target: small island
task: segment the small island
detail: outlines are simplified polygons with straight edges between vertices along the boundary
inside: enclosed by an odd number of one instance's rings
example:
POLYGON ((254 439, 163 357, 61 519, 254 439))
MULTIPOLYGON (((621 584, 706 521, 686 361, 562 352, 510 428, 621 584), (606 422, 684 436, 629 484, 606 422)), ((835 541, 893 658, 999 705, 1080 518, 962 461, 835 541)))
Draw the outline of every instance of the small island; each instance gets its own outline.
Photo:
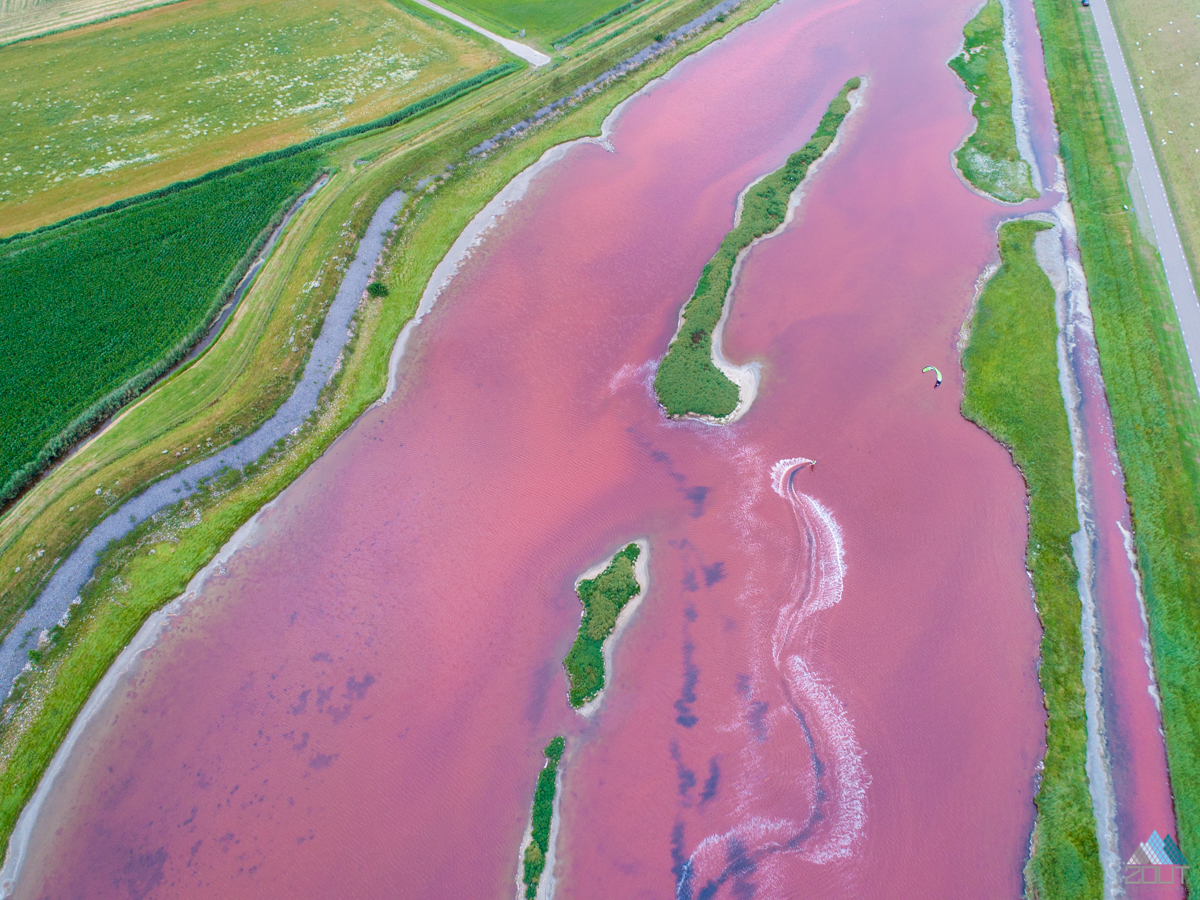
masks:
POLYGON ((999 0, 988 0, 964 30, 964 50, 947 63, 976 98, 971 111, 979 124, 955 154, 956 165, 965 179, 977 189, 1003 202, 1016 203, 1039 196, 1032 183, 1030 166, 1019 154, 1013 114, 1013 92, 1008 60, 1004 49, 1005 27, 1003 8, 999 0))
POLYGON ((565 738, 557 735, 547 746, 544 751, 546 762, 538 777, 531 815, 530 828, 523 843, 522 861, 524 890, 527 900, 537 898, 539 885, 546 868, 552 867, 553 855, 550 850, 551 829, 557 788, 558 766, 565 748, 565 738))
POLYGON ((733 229, 725 236, 715 256, 706 264, 692 296, 682 311, 679 328, 658 368, 654 384, 658 400, 671 418, 692 415, 719 421, 730 419, 743 401, 748 404, 751 398, 742 396, 742 390, 729 375, 738 376, 737 367, 729 366, 719 355, 721 323, 741 255, 756 241, 785 225, 791 198, 804 180, 811 166, 831 147, 842 123, 852 108, 849 95, 862 85, 859 77, 850 78, 830 104, 811 139, 790 157, 781 168, 759 180, 745 191, 733 229))
POLYGON ((575 643, 563 661, 570 685, 569 698, 572 707, 579 709, 598 697, 605 686, 606 672, 605 643, 617 627, 619 618, 632 599, 641 595, 645 579, 645 547, 635 542, 628 545, 618 552, 598 575, 589 579, 586 573, 576 586, 576 592, 585 609, 575 643))

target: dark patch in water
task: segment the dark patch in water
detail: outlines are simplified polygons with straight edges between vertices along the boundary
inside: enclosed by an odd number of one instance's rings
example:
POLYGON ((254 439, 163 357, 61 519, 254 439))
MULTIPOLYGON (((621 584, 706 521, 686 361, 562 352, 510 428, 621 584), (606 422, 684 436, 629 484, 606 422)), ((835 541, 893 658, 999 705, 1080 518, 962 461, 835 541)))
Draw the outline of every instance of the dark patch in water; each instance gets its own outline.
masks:
POLYGON ((163 880, 165 863, 169 856, 163 846, 152 852, 137 854, 131 852, 129 861, 123 867, 121 880, 125 883, 130 900, 142 900, 152 892, 163 880))
POLYGON ((327 652, 322 651, 314 654, 311 658, 311 661, 316 662, 324 661, 325 662, 333 662, 332 656, 327 652))
POLYGON ((688 859, 684 852, 684 824, 681 820, 677 820, 672 828, 671 837, 671 852, 672 864, 671 871, 677 884, 676 894, 677 898, 690 898, 691 894, 690 884, 691 878, 688 859))
POLYGON ((344 697, 350 700, 363 700, 368 690, 376 681, 375 677, 369 673, 366 673, 361 681, 356 680, 352 675, 347 680, 347 688, 344 697))
POLYGON ((317 688, 316 706, 320 711, 324 711, 324 704, 331 698, 333 691, 333 687, 331 686, 328 688, 317 688))
POLYGON ((337 757, 337 754, 330 755, 328 754, 315 754, 310 760, 309 767, 318 770, 327 768, 331 766, 337 757))
POLYGON ((553 680, 554 670, 550 664, 544 664, 532 673, 528 699, 524 713, 524 717, 527 723, 533 726, 537 725, 542 721, 553 680))
POLYGON ((672 741, 669 748, 671 757, 676 766, 678 781, 678 791, 681 797, 688 802, 684 805, 690 805, 689 793, 696 784, 697 780, 695 773, 685 765, 677 742, 672 741))
POLYGON ((710 587, 717 583, 725 578, 724 563, 719 561, 709 566, 703 567, 705 586, 710 587))
POLYGON ((684 676, 680 699, 674 703, 674 707, 678 714, 676 718, 677 723, 686 728, 691 728, 698 722, 698 718, 692 713, 691 704, 695 703, 697 698, 695 690, 698 681, 699 671, 693 660, 695 645, 689 640, 683 644, 684 676))
POLYGON ((681 582, 682 586, 685 591, 694 592, 699 590, 699 586, 695 569, 687 569, 681 582))
POLYGON ((298 695, 296 704, 289 709, 289 713, 294 716, 302 714, 306 709, 308 698, 311 693, 311 689, 306 689, 298 695))
POLYGON ((709 774, 704 784, 702 792, 700 796, 700 804, 702 805, 715 798, 718 790, 720 774, 720 770, 717 762, 717 758, 713 757, 709 763, 709 774))
POLYGON ((746 711, 745 717, 755 739, 759 743, 765 742, 770 734, 766 722, 766 716, 769 710, 769 706, 765 701, 757 700, 751 702, 746 711))
POLYGON ((684 491, 685 498, 693 504, 693 508, 689 515, 695 519, 702 517, 705 511, 704 506, 709 488, 704 486, 697 486, 684 491))

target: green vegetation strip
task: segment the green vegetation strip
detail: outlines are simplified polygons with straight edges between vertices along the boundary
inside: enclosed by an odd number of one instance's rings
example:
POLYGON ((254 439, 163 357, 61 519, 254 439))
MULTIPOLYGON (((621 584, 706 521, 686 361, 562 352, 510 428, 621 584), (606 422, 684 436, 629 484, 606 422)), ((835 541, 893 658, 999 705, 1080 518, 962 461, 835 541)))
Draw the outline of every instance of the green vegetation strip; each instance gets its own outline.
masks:
POLYGON ((977 127, 955 154, 959 170, 970 183, 980 190, 1002 201, 1017 202, 1038 196, 1031 183, 1029 165, 1019 155, 1013 118, 1013 98, 1009 67, 1004 48, 1004 18, 1000 0, 987 0, 982 9, 964 28, 964 51, 949 61, 949 65, 975 97, 971 112, 977 120, 977 127))
MULTIPOLYGON (((1064 162, 1088 284, 1100 359, 1129 497, 1150 628, 1181 847, 1188 859, 1200 859, 1200 466, 1197 459, 1200 431, 1197 397, 1178 323, 1157 256, 1138 231, 1124 175, 1130 165, 1127 145, 1090 11, 1073 0, 1035 0, 1064 162)), ((1188 875, 1192 891, 1198 890, 1195 868, 1188 875)))
POLYGON ((680 328, 659 366, 655 380, 655 388, 659 401, 670 416, 699 415, 722 419, 733 413, 739 402, 739 389, 714 364, 712 358, 712 333, 720 320, 739 254, 758 238, 779 228, 785 222, 790 197, 804 179, 810 167, 831 145, 842 122, 851 109, 847 96, 860 86, 860 79, 856 77, 849 80, 830 104, 813 136, 802 148, 791 155, 782 167, 764 178, 746 192, 739 222, 724 238, 717 252, 704 268, 694 293, 684 309, 680 328))
POLYGON ((641 549, 635 544, 630 544, 615 555, 611 562, 600 575, 593 579, 581 581, 576 590, 585 610, 577 637, 564 662, 570 685, 569 697, 572 707, 580 708, 604 689, 606 676, 603 655, 603 644, 613 632, 619 614, 629 601, 642 591, 633 570, 641 549))
POLYGON ((616 18, 636 7, 642 5, 647 0, 630 0, 625 3, 554 41, 553 45, 556 49, 568 46, 580 38, 597 30, 616 18))
POLYGON ((397 124, 522 67, 512 61, 474 76, 387 116, 267 154, 22 235, 0 240, 0 312, 9 324, 0 333, 0 504, 10 499, 104 419, 130 401, 184 357, 203 334, 291 203, 312 183, 322 163, 320 146, 397 124))
POLYGON ((526 899, 531 900, 536 897, 538 886, 545 869, 548 853, 558 766, 565 747, 565 738, 557 735, 543 751, 547 761, 540 773, 537 782, 531 816, 531 839, 526 849, 523 860, 523 869, 526 899))
POLYGON ((1050 226, 1022 220, 1000 228, 1001 267, 981 293, 962 360, 966 376, 962 413, 1009 448, 1026 481, 1028 493, 1029 532, 1026 556, 1043 630, 1040 675, 1048 717, 1046 755, 1036 803, 1038 811, 1027 874, 1031 895, 1057 899, 1101 897, 1103 885, 1094 815, 1085 765, 1087 733, 1082 676, 1083 652, 1078 574, 1072 555, 1071 535, 1078 530, 1072 463, 1072 446, 1057 369, 1055 291, 1034 257, 1033 242, 1036 233, 1050 226))

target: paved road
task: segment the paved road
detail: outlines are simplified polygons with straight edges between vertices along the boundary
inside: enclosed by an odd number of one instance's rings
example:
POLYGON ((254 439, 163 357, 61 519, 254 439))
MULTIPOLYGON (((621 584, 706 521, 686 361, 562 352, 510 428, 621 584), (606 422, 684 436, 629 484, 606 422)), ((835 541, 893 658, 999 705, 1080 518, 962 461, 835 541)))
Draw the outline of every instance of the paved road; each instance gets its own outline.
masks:
POLYGON ((1132 154, 1133 162, 1142 185, 1153 229, 1198 389, 1200 391, 1200 303, 1169 202, 1167 194, 1146 129, 1127 64, 1121 49, 1106 0, 1092 0, 1091 7, 1132 154))
POLYGON ((535 67, 545 65, 551 61, 551 57, 526 45, 509 39, 503 38, 467 19, 451 12, 428 0, 414 0, 419 4, 440 14, 496 42, 515 55, 525 60, 535 67))

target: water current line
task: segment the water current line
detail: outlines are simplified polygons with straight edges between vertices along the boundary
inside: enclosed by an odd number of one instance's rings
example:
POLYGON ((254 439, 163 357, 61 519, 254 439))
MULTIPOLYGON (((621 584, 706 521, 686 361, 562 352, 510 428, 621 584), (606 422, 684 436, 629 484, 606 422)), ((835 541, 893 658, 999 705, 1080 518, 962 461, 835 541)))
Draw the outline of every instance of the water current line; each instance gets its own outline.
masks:
MULTIPOLYGON (((866 792, 870 780, 862 761, 863 754, 843 704, 809 667, 803 655, 812 633, 813 617, 840 602, 845 571, 842 533, 831 513, 819 501, 794 489, 795 474, 815 463, 802 457, 778 461, 769 473, 774 491, 789 502, 803 546, 799 563, 771 631, 771 672, 779 682, 787 715, 779 723, 795 722, 806 747, 813 787, 805 821, 752 815, 723 833, 706 837, 677 869, 676 900, 713 896, 729 881, 737 882, 766 858, 783 853, 796 853, 814 864, 834 863, 852 857, 866 824, 866 792)), ((747 776, 757 782, 763 773, 756 771, 747 776)))
POLYGON ((384 239, 407 196, 399 190, 385 199, 373 216, 314 343, 302 376, 292 393, 269 420, 240 441, 157 482, 103 519, 80 543, 56 571, 35 602, 0 644, 0 683, 10 685, 28 664, 26 642, 30 635, 49 628, 66 616, 95 569, 99 556, 110 543, 125 536, 152 515, 195 493, 201 481, 227 468, 241 468, 258 459, 278 441, 294 432, 316 408, 320 393, 333 376, 340 354, 350 335, 350 325, 382 251, 384 239))

